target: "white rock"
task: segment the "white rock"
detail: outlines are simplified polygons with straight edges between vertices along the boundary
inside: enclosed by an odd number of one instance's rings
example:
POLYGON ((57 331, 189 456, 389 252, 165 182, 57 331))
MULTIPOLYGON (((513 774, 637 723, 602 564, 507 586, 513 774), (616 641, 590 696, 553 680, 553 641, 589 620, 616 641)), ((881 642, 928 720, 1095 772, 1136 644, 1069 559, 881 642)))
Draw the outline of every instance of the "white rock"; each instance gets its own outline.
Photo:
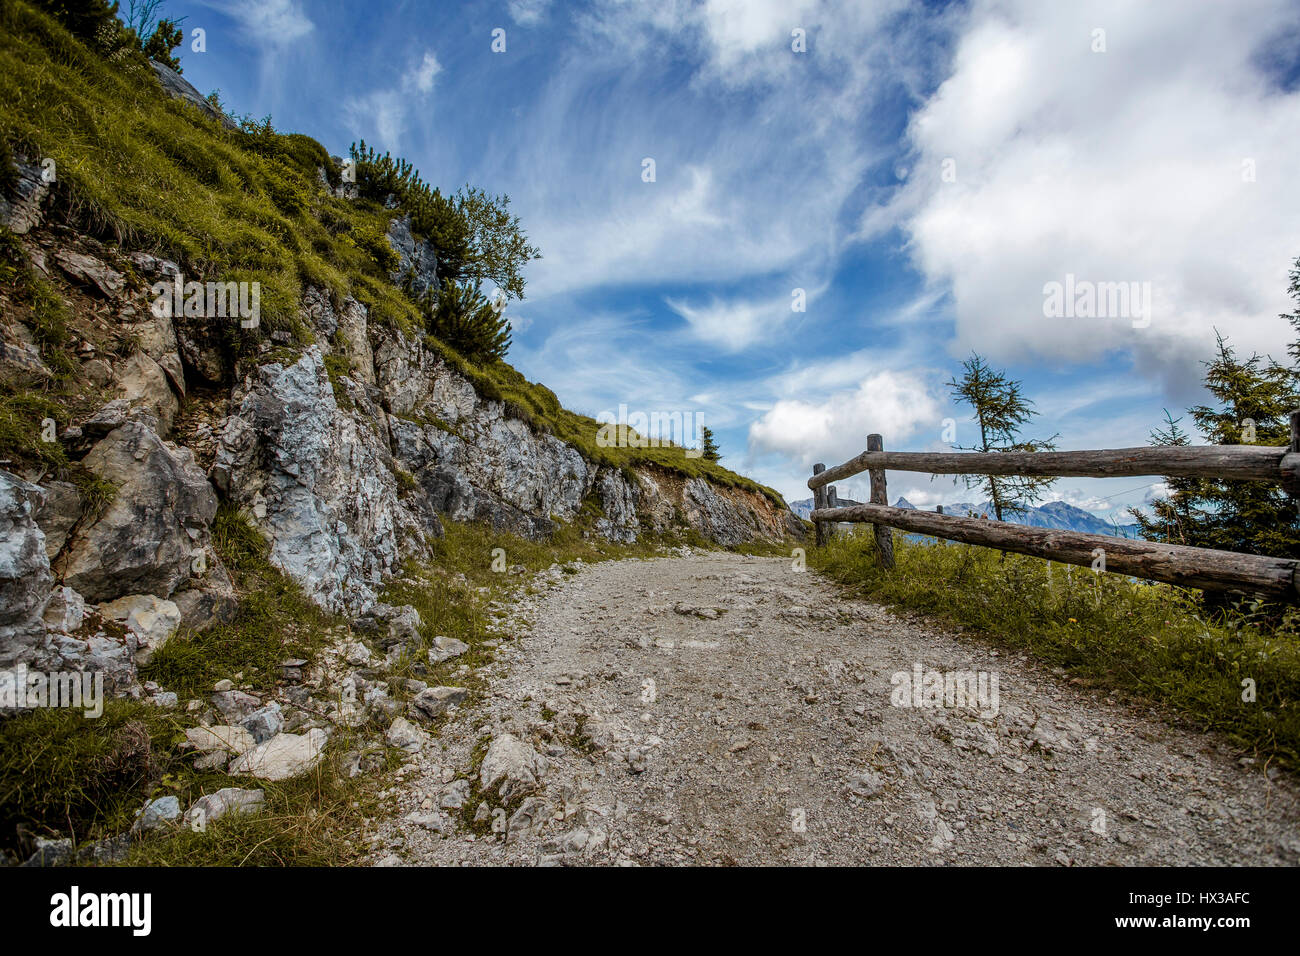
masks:
POLYGON ((173 795, 159 798, 148 803, 138 814, 133 829, 146 831, 154 829, 168 822, 175 820, 180 816, 179 799, 173 795))
POLYGON ((428 660, 431 665, 436 665, 464 654, 469 650, 469 645, 460 640, 443 636, 436 636, 433 642, 433 646, 428 652, 428 660))
POLYGON ((350 664, 354 666, 364 666, 370 662, 371 658, 371 654, 368 648, 363 644, 359 642, 351 642, 343 646, 342 652, 345 660, 350 664))
POLYGON ((386 742, 391 746, 396 747, 410 753, 416 753, 420 751, 427 739, 427 735, 411 722, 398 716, 393 721, 386 734, 386 742))
POLYGON ((44 614, 44 623, 48 629, 65 634, 73 634, 83 625, 85 610, 85 599, 71 587, 61 586, 55 588, 44 614))
POLYGON ((213 751, 225 751, 234 755, 241 755, 254 748, 256 743, 251 732, 244 727, 217 725, 218 726, 190 728, 186 730, 186 737, 196 750, 205 753, 213 751))
POLYGON ((496 790, 503 801, 508 801, 517 795, 531 792, 537 787, 545 766, 545 760, 530 745, 509 734, 501 734, 493 739, 480 768, 480 788, 485 791, 496 790))
POLYGON ((232 774, 250 774, 259 778, 274 781, 289 779, 311 771, 318 764, 328 737, 324 729, 314 728, 304 735, 281 734, 257 746, 232 762, 228 771, 232 774))
POLYGON ((99 606, 99 613, 106 618, 123 622, 136 634, 138 643, 135 660, 138 665, 148 663, 154 653, 174 635, 180 624, 181 618, 180 610, 174 602, 146 594, 126 596, 99 606))
POLYGON ((194 802, 184 816, 183 821, 189 827, 205 826, 230 812, 239 813, 253 813, 263 808, 265 801, 265 793, 261 790, 252 790, 237 788, 223 788, 212 794, 205 795, 194 802), (202 824, 196 824, 196 820, 203 820, 202 824))

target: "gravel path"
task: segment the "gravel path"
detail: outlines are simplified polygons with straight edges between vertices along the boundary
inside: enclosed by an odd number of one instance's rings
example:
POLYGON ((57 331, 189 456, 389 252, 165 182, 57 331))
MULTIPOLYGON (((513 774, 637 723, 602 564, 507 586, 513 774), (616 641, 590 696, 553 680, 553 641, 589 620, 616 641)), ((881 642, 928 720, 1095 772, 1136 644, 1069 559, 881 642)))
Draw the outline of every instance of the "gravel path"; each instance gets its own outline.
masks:
POLYGON ((500 655, 488 673, 490 696, 454 717, 401 772, 396 816, 381 825, 372 854, 378 865, 607 864, 791 864, 1294 865, 1300 861, 1300 800, 1290 779, 1239 764, 1228 747, 1080 687, 1028 660, 844 596, 833 585, 782 560, 693 551, 683 557, 583 565, 575 575, 555 569, 536 580, 542 590, 513 604, 500 655), (448 807, 479 786, 484 741, 507 733, 529 746, 512 799, 485 801, 477 835, 448 807), (986 673, 988 694, 966 706, 903 706, 893 675, 922 671, 986 673), (490 831, 491 803, 507 803, 490 831))

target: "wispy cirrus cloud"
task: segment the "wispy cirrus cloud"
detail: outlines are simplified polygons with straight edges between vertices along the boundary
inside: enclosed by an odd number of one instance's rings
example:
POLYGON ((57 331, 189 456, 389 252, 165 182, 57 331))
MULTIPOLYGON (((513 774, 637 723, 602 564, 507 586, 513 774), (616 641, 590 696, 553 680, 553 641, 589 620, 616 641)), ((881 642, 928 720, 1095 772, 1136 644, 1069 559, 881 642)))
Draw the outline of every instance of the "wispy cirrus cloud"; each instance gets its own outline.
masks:
POLYGON ((507 10, 511 18, 518 26, 532 26, 541 22, 549 10, 552 0, 508 0, 507 10))
POLYGON ((234 0, 221 6, 221 9, 238 23, 245 38, 257 45, 267 47, 281 47, 302 39, 315 29, 314 23, 297 0, 234 0))
POLYGON ((349 97, 343 104, 344 114, 353 128, 360 130, 372 129, 376 135, 371 137, 385 150, 399 151, 406 135, 409 121, 415 111, 424 106, 434 89, 436 79, 442 67, 433 51, 426 51, 401 74, 395 86, 374 90, 349 97))

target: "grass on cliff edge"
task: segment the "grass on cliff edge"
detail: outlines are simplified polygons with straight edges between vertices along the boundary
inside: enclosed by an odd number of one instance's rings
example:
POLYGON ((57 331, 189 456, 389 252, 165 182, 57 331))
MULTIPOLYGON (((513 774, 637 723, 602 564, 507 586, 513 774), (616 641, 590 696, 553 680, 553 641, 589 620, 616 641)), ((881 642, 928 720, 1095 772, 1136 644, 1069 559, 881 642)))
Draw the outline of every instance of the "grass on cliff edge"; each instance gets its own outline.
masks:
MULTIPOLYGON (((124 250, 145 250, 177 261, 187 279, 261 282, 262 323, 253 335, 230 327, 225 343, 233 358, 256 355, 257 344, 278 329, 293 333, 295 349, 311 343, 314 337, 298 315, 303 292, 310 285, 328 290, 337 301, 350 295, 368 307, 371 321, 411 334, 423 332, 419 309, 388 278, 397 260, 384 235, 395 212, 373 201, 337 199, 318 182, 319 169, 338 181, 327 150, 310 136, 275 132, 268 119, 229 130, 194 107, 166 96, 143 58, 129 57, 112 64, 74 38, 53 18, 19 0, 0 1, 0 170, 17 154, 55 161, 54 207, 70 225, 124 250)), ((484 397, 504 403, 508 413, 579 448, 591 460, 622 469, 642 463, 762 494, 783 507, 780 494, 716 463, 687 457, 681 447, 601 447, 596 443, 597 421, 562 408, 553 392, 503 362, 481 365, 469 362, 429 335, 426 341, 471 380, 484 397)))
POLYGON ((857 528, 858 535, 838 534, 826 549, 808 548, 808 563, 867 599, 933 616, 946 623, 971 628, 975 635, 1060 668, 1082 684, 1126 693, 1155 704, 1197 728, 1220 733, 1260 761, 1300 772, 1300 611, 1293 609, 1275 626, 1247 606, 1217 621, 1202 616, 1189 591, 1164 584, 1141 584, 1117 574, 1095 574, 1085 569, 969 545, 917 543, 895 534, 896 569, 888 572, 879 567, 870 535, 857 528), (1257 697, 1252 703, 1243 700, 1243 680, 1254 680, 1257 697))

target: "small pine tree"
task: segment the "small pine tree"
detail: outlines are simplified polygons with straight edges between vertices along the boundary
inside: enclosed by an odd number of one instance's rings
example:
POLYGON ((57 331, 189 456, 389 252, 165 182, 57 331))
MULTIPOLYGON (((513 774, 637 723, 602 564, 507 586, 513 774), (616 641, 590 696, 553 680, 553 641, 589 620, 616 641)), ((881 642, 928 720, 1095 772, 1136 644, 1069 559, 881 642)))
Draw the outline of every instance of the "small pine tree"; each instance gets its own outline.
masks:
MULTIPOLYGON (((1041 440, 1023 440, 1019 438, 1020 429, 1036 415, 1032 402, 1021 395, 1021 383, 1009 379, 1004 372, 992 369, 976 352, 963 363, 963 374, 960 380, 952 379, 948 384, 956 401, 969 405, 979 426, 980 440, 976 446, 953 446, 960 449, 984 452, 1033 452, 1054 450, 1056 436, 1041 440)), ((970 475, 965 478, 968 487, 980 487, 992 502, 997 520, 1004 521, 1004 514, 1023 513, 1026 505, 1038 500, 1056 479, 1024 476, 970 475)))
POLYGON ((469 360, 488 363, 504 359, 511 342, 510 325, 503 312, 497 310, 486 298, 477 284, 449 283, 436 290, 429 289, 420 301, 429 333, 469 360))
POLYGON ((716 462, 721 459, 718 446, 715 441, 713 433, 711 429, 706 426, 702 428, 702 457, 706 460, 716 462))
MULTIPOLYGON (((1198 518, 1193 505, 1203 480, 1196 478, 1170 477, 1164 481, 1169 493, 1167 497, 1152 499, 1153 518, 1136 508, 1129 510, 1137 521, 1139 534, 1145 539, 1182 543, 1186 541, 1185 532, 1198 518)), ((1154 445, 1186 446, 1191 443, 1189 434, 1180 426, 1181 419, 1174 418, 1166 408, 1164 427, 1158 427, 1150 433, 1150 443, 1154 445)))
POLYGON ((1289 276, 1290 282, 1288 292, 1295 301, 1297 309, 1291 313, 1284 313, 1280 317, 1289 322, 1297 334, 1297 338, 1288 345, 1288 352, 1292 359, 1294 372, 1300 378, 1300 256, 1295 261, 1289 276))
POLYGON ((37 5, 52 14, 63 23, 72 34, 80 39, 88 41, 97 41, 107 31, 121 28, 121 24, 117 17, 120 3, 107 0, 37 0, 37 5))
POLYGON ((142 51, 146 57, 168 67, 179 74, 183 72, 178 57, 172 55, 171 51, 182 43, 184 35, 182 29, 170 20, 164 19, 159 21, 152 35, 142 44, 142 51))
MULTIPOLYGON (((1136 509, 1131 509, 1145 538, 1195 546, 1280 557, 1300 558, 1300 518, 1294 503, 1279 486, 1266 482, 1201 478, 1170 478, 1170 494, 1152 501, 1153 519, 1136 509)), ((1212 444, 1286 446, 1290 440, 1289 414, 1300 402, 1295 371, 1256 354, 1243 361, 1222 335, 1217 338, 1218 355, 1206 364, 1205 387, 1217 402, 1188 409, 1199 433, 1212 444)), ((1168 428, 1153 433, 1153 444, 1188 445, 1189 438, 1167 414, 1168 428)))

